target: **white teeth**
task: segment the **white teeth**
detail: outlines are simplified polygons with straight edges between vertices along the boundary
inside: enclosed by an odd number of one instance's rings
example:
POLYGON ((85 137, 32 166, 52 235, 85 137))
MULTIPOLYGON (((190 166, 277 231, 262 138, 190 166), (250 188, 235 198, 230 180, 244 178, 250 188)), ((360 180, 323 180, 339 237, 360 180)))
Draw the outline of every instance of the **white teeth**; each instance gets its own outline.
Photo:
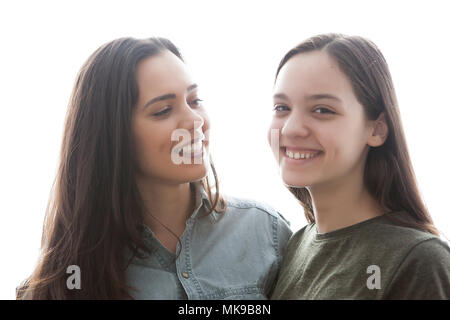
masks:
POLYGON ((186 146, 182 148, 183 152, 183 154, 188 155, 192 153, 195 154, 200 153, 203 147, 203 141, 201 140, 197 142, 186 146))
POLYGON ((202 149, 203 145, 202 141, 199 141, 192 145, 193 147, 194 153, 199 153, 202 149))
POLYGON ((294 153, 291 151, 286 151, 286 154, 289 158, 294 159, 310 159, 315 157, 318 153, 313 154, 311 153, 300 153, 298 152, 294 153))

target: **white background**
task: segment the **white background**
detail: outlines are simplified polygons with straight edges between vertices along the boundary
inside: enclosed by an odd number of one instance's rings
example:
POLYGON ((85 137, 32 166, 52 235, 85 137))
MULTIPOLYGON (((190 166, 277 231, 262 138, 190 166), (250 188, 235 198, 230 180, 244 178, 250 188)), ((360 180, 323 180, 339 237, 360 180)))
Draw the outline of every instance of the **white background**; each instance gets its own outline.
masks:
POLYGON ((450 66, 448 9, 443 1, 242 1, 40 1, 2 1, 0 5, 0 137, 1 145, 0 168, 0 299, 14 299, 16 286, 31 273, 38 257, 43 219, 52 183, 56 173, 64 116, 75 76, 82 64, 95 49, 104 43, 122 36, 144 37, 163 36, 172 40, 181 50, 199 85, 213 125, 211 136, 212 152, 224 193, 264 201, 280 211, 291 223, 293 229, 297 230, 306 223, 301 208, 283 185, 266 139, 266 134, 271 115, 271 91, 277 65, 286 51, 306 38, 319 33, 338 32, 367 37, 377 44, 387 59, 395 84, 411 156, 421 192, 438 228, 450 238, 450 219, 448 215, 449 147, 449 132, 450 104, 448 95, 450 66))

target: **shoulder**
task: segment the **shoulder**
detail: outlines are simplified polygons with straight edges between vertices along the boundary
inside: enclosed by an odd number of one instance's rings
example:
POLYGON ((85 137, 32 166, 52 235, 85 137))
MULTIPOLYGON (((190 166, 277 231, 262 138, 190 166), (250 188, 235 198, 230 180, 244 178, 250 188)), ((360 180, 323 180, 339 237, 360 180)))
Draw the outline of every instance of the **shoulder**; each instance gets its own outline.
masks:
POLYGON ((392 299, 450 299, 450 249, 449 245, 437 237, 433 237, 418 242, 412 247, 398 266, 387 290, 388 297, 392 299))
MULTIPOLYGON (((428 249, 432 252, 439 250, 443 252, 445 243, 436 236, 430 233, 410 227, 399 225, 396 220, 399 216, 396 212, 394 218, 384 217, 377 219, 375 223, 370 223, 361 228, 356 239, 363 255, 368 252, 377 253, 381 256, 389 253, 390 268, 393 272, 394 266, 398 266, 403 262, 408 262, 408 257, 424 255, 428 249)), ((401 217, 405 215, 400 213, 401 217)))
POLYGON ((431 263, 435 266, 438 265, 444 265, 448 268, 450 268, 450 248, 448 244, 436 236, 431 237, 426 239, 418 242, 412 247, 405 258, 405 260, 409 260, 411 262, 419 262, 428 265, 431 263))
POLYGON ((313 223, 308 223, 308 224, 304 226, 293 234, 290 240, 291 243, 299 244, 297 243, 301 242, 305 235, 306 235, 315 230, 315 228, 314 230, 315 224, 313 223))
POLYGON ((315 229, 314 230, 315 224, 313 223, 309 223, 294 233, 290 238, 287 244, 286 252, 286 256, 292 257, 293 256, 298 252, 298 248, 302 242, 305 237, 308 237, 315 229))
POLYGON ((273 241, 277 244, 279 252, 284 252, 286 245, 292 234, 289 221, 284 218, 282 214, 266 203, 249 199, 226 196, 227 209, 223 216, 231 223, 243 225, 247 226, 245 232, 249 233, 251 229, 263 236, 265 234, 272 234, 273 241))
POLYGON ((370 240, 378 246, 386 246, 392 249, 398 249, 405 253, 409 251, 418 245, 432 239, 439 240, 439 238, 432 234, 410 227, 401 225, 396 221, 406 221, 411 218, 404 212, 394 212, 386 215, 377 220, 377 222, 366 226, 370 229, 370 232, 366 232, 370 240))
POLYGON ((392 218, 388 219, 376 226, 377 230, 371 230, 377 233, 378 245, 379 249, 385 247, 389 248, 389 260, 393 263, 386 290, 387 298, 392 299, 450 299, 450 248, 448 244, 435 235, 409 227, 400 226, 396 223, 395 219, 406 221, 407 214, 403 213, 396 213, 393 220, 392 218))
POLYGON ((231 196, 226 196, 227 207, 227 211, 232 211, 242 213, 252 214, 276 219, 281 221, 281 223, 290 224, 288 220, 283 217, 279 212, 272 207, 266 203, 259 201, 257 201, 250 199, 233 197, 231 196))

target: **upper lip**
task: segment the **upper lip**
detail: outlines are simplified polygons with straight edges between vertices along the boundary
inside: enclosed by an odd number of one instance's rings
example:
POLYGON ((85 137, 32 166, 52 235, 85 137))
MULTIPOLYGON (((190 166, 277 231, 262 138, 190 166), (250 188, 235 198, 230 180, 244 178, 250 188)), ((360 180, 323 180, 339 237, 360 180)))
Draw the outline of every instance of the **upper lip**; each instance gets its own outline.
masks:
POLYGON ((177 146, 177 148, 178 150, 183 149, 183 148, 193 144, 199 141, 204 141, 205 137, 203 134, 201 137, 196 139, 192 139, 191 141, 184 144, 180 146, 177 146))
POLYGON ((319 152, 323 150, 306 147, 300 146, 289 146, 285 145, 287 146, 281 146, 281 148, 283 148, 298 152, 319 152))

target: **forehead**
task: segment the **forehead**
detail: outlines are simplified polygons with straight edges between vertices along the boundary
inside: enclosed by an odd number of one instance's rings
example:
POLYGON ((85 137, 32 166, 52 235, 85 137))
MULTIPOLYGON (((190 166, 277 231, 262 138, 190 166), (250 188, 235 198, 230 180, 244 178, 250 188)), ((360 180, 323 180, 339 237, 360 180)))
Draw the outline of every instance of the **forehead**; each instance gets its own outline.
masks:
POLYGON ((137 80, 139 88, 141 94, 150 95, 155 95, 171 93, 176 93, 181 91, 185 91, 187 87, 193 83, 189 72, 183 61, 169 51, 167 50, 157 55, 147 58, 140 62, 137 67, 137 80))
POLYGON ((298 54, 289 59, 287 63, 281 69, 276 81, 274 89, 274 93, 283 93, 292 99, 300 99, 307 95, 326 93, 336 95, 343 99, 354 97, 351 84, 347 77, 340 69, 338 65, 330 55, 323 51, 314 51, 310 52, 298 54))

